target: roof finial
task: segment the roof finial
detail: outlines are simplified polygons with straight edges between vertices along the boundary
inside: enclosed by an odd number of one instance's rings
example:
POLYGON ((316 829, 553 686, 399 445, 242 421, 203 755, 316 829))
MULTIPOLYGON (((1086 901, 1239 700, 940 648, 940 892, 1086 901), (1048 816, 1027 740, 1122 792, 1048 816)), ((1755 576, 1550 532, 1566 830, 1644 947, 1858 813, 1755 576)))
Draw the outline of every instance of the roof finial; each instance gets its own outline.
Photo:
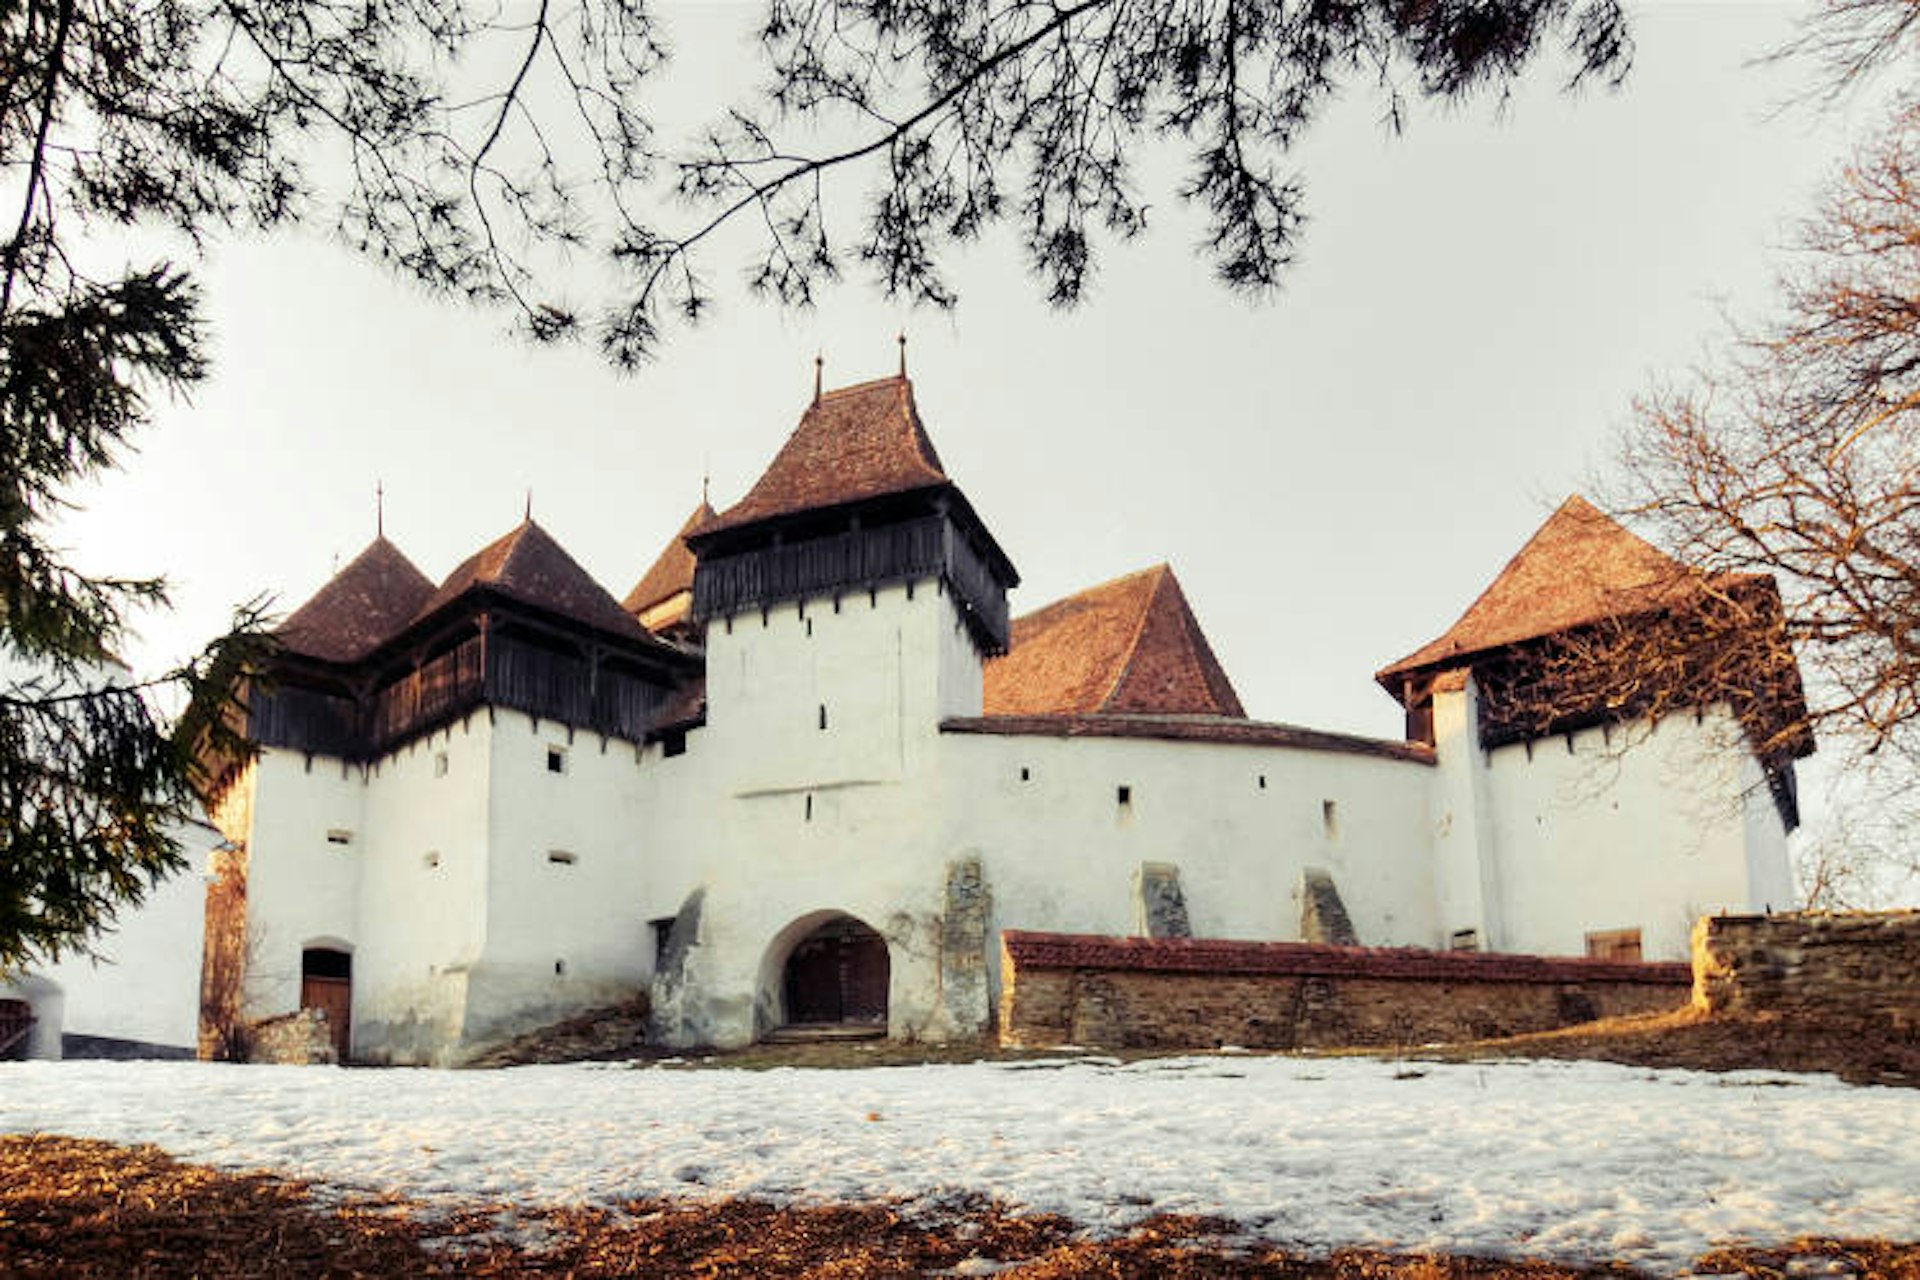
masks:
POLYGON ((530 485, 526 490, 524 516, 524 522, 528 523, 532 523, 532 490, 530 485))
POLYGON ((710 506, 710 462, 703 470, 701 483, 702 489, 702 507, 710 506))
POLYGON ((384 538, 384 493, 383 482, 376 480, 376 532, 377 538, 384 538))
POLYGON ((814 398, 816 402, 821 398, 824 361, 823 354, 817 353, 815 360, 815 375, 814 398))
POLYGON ((907 376, 906 350, 907 346, 907 337, 903 327, 897 334, 897 339, 899 350, 899 377, 904 380, 907 376))

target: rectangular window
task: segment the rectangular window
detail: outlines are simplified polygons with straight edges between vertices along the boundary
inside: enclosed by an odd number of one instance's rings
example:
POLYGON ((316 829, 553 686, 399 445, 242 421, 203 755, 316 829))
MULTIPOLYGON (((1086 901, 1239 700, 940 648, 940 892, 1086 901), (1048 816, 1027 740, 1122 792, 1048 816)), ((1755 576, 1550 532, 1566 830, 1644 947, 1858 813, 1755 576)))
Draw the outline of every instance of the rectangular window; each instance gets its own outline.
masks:
POLYGON ((1642 960, 1641 930, 1636 928, 1590 931, 1586 935, 1586 953, 1587 957, 1618 962, 1638 962, 1642 960))
POLYGON ((345 829, 330 829, 327 833, 326 839, 329 844, 339 846, 344 846, 352 844, 352 831, 345 829))
POLYGON ((550 864, 566 866, 575 865, 578 859, 576 854, 570 851, 556 849, 547 851, 547 860, 550 864))
POLYGON ((1479 951, 1479 942, 1477 929, 1470 928, 1453 931, 1449 938, 1449 949, 1456 951, 1479 951))
POLYGON ((659 967, 667 951, 676 917, 664 917, 650 920, 648 926, 652 934, 656 969, 659 967))
POLYGON ((546 768, 549 773, 556 774, 564 774, 566 766, 566 751, 563 747, 549 746, 546 750, 546 768))
POLYGON ((445 777, 449 770, 449 757, 447 752, 435 753, 433 771, 435 777, 445 777))

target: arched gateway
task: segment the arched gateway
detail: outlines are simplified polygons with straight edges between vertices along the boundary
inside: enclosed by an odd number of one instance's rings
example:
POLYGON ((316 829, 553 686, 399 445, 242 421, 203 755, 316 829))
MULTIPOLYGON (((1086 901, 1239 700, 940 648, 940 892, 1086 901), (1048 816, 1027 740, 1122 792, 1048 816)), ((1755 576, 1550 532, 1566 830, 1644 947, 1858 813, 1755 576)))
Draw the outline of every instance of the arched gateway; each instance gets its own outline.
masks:
POLYGON ((801 935, 786 954, 780 970, 780 1009, 786 1026, 866 1025, 884 1029, 887 1021, 890 974, 890 960, 885 939, 858 919, 836 913, 801 935))

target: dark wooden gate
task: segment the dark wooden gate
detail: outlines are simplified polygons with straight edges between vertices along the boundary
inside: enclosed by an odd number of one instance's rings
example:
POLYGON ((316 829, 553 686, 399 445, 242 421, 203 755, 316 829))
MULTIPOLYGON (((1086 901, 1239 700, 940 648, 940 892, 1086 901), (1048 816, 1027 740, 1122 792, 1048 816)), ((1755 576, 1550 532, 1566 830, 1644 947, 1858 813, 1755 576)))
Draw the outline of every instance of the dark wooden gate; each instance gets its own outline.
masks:
POLYGON ((877 933, 854 918, 842 917, 820 927, 797 945, 785 963, 784 992, 788 1024, 857 1023, 885 1023, 887 1015, 890 962, 885 941, 877 933))
POLYGON ((339 1061, 348 1061, 351 1038, 351 956, 344 952, 321 948, 310 948, 303 952, 300 1006, 304 1009, 318 1009, 324 1013, 339 1061))

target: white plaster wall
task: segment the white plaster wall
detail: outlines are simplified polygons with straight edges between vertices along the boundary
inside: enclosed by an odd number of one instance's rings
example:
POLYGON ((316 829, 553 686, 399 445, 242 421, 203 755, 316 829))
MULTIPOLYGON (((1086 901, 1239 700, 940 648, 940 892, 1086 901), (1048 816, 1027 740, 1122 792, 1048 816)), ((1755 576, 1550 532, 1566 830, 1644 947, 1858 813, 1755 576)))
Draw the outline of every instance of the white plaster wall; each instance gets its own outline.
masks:
POLYGON ((481 958, 486 938, 492 759, 495 719, 483 708, 369 766, 366 793, 367 840, 360 851, 359 932, 343 936, 353 947, 353 1045, 356 1056, 403 1062, 445 1061, 461 1036, 469 974, 481 958))
POLYGON ((1134 877, 1144 861, 1176 864, 1194 936, 1270 940, 1299 939, 1301 873, 1315 866, 1331 873, 1362 944, 1427 945, 1434 934, 1433 891, 1425 827, 1430 767, 1419 763, 1285 748, 1160 740, 950 734, 941 743, 951 767, 944 772, 955 847, 979 850, 993 897, 997 927, 1127 935, 1135 930, 1134 877), (1119 787, 1129 788, 1129 803, 1118 803, 1119 787))
POLYGON ((1470 679, 1464 689, 1436 692, 1432 709, 1437 764, 1432 775, 1428 818, 1432 849, 1436 936, 1423 945, 1448 946, 1454 933, 1472 929, 1482 950, 1510 949, 1504 940, 1496 876, 1498 861, 1486 772, 1477 734, 1477 692, 1470 679))
POLYGON ((359 931, 359 885, 373 839, 365 806, 367 790, 360 768, 333 758, 265 747, 252 765, 251 821, 243 839, 247 850, 247 958, 242 1007, 250 1019, 290 1012, 299 1006, 302 949, 318 938, 353 944, 359 931), (352 833, 347 845, 330 844, 327 835, 334 829, 352 833))
POLYGON ((645 877, 643 917, 671 916, 696 887, 706 892, 698 947, 689 958, 688 982, 698 993, 686 1038, 743 1044, 778 1019, 778 970, 795 924, 842 912, 862 920, 889 940, 892 1033, 906 1037, 924 1032, 939 998, 938 931, 947 862, 956 852, 946 814, 949 796, 935 775, 942 758, 937 726, 943 715, 977 713, 980 703, 980 663, 943 588, 930 580, 843 596, 837 613, 830 600, 743 615, 708 625, 708 726, 690 735, 687 755, 669 759, 650 747, 643 762, 643 808, 662 835, 657 872, 645 877), (827 729, 818 727, 821 705, 827 706, 827 729))
POLYGON ((1745 842, 1747 853, 1748 909, 1772 911, 1792 910, 1801 905, 1792 870, 1790 839, 1757 757, 1743 752, 1740 773, 1745 842))
POLYGON ((1745 753, 1733 720, 1718 709, 1698 721, 1691 716, 1543 739, 1532 744, 1502 746, 1485 757, 1486 786, 1498 853, 1504 950, 1541 954, 1583 955, 1588 931, 1638 927, 1645 959, 1685 960, 1692 922, 1701 914, 1756 908, 1749 872, 1749 794, 1742 784, 1745 753))
POLYGON ((139 1042, 192 1052, 197 1047, 200 979, 205 917, 205 866, 219 835, 197 823, 174 832, 189 866, 155 886, 138 908, 121 911, 113 927, 96 941, 97 958, 72 956, 46 968, 45 973, 63 992, 65 1033, 139 1042))
POLYGON ((10 980, 0 980, 0 998, 24 1001, 29 1004, 35 1020, 20 1051, 26 1059, 43 1060, 57 1060, 61 1058, 61 1043, 65 1012, 65 993, 59 983, 39 973, 23 973, 10 980))
MULTIPOLYGON (((641 749, 630 743, 501 710, 492 732, 487 925, 484 955, 469 984, 467 1033, 481 1038, 557 1019, 570 1011, 628 998, 651 977, 653 950, 644 880, 657 837, 650 827, 641 749), (548 750, 562 753, 563 772, 548 771, 548 750), (554 852, 573 855, 572 863, 552 861, 554 852)), ((668 803, 689 803, 689 796, 668 798, 668 803)))

